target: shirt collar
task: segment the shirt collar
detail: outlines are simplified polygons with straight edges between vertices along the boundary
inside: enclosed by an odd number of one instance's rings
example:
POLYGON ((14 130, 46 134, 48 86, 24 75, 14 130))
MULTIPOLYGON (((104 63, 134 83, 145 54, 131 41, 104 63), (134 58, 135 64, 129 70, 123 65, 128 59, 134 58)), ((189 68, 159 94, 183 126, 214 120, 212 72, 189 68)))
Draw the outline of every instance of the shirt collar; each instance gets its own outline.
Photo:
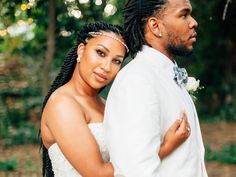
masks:
MULTIPOLYGON (((158 66, 158 68, 161 68, 168 72, 170 72, 171 75, 173 75, 174 71, 173 73, 173 68, 176 63, 177 62, 173 62, 166 56, 159 51, 153 48, 146 45, 144 45, 142 50, 141 52, 146 55, 148 56, 148 58, 153 64, 158 66)), ((147 59, 146 57, 145 59, 147 59)))

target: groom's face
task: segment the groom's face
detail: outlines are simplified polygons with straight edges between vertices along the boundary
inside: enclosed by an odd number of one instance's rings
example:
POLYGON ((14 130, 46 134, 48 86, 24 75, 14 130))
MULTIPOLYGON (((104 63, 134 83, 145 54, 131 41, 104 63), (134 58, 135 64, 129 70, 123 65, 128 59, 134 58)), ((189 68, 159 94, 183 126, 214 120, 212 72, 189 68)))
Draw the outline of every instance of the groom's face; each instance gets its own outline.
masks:
POLYGON ((196 31, 195 31, 198 25, 195 19, 191 16, 192 10, 191 3, 187 0, 169 0, 163 13, 162 19, 161 20, 164 28, 164 33, 163 37, 165 37, 166 43, 166 49, 170 54, 180 56, 186 56, 191 54, 193 50, 193 45, 196 41, 196 37, 197 35, 196 31))

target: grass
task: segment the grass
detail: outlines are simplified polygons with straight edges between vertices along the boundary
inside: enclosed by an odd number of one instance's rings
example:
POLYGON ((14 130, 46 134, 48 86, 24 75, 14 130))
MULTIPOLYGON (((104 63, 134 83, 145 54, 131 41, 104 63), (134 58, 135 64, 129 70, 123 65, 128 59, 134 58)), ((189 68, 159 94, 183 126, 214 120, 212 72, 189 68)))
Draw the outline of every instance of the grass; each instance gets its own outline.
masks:
POLYGON ((231 164, 236 164, 236 144, 229 144, 223 145, 222 149, 219 151, 212 151, 211 147, 208 143, 205 147, 206 152, 205 159, 209 161, 217 161, 222 163, 231 164))
POLYGON ((0 170, 3 171, 12 171, 16 170, 18 162, 18 160, 14 158, 6 160, 3 161, 0 161, 0 170))

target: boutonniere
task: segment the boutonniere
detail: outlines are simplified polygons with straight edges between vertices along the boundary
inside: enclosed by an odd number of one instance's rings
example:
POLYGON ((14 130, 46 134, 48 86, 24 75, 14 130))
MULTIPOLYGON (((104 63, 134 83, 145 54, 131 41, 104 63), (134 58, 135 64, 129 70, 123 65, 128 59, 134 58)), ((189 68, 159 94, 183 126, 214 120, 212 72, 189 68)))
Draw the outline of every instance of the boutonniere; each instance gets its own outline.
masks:
POLYGON ((188 77, 187 82, 185 85, 186 90, 188 91, 194 102, 195 100, 196 102, 197 98, 194 94, 195 93, 199 90, 204 88, 202 87, 204 86, 200 86, 200 80, 197 80, 193 77, 188 77))

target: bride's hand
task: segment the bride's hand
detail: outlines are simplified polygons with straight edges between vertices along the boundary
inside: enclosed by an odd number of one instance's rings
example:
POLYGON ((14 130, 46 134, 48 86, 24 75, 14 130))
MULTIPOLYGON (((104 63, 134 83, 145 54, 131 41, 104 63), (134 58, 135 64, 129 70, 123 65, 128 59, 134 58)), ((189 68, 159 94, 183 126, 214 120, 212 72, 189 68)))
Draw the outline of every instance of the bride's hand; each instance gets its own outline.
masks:
POLYGON ((177 119, 171 126, 166 133, 162 142, 159 154, 160 158, 162 159, 168 155, 172 152, 178 147, 189 137, 190 133, 190 128, 189 123, 188 123, 186 114, 184 112, 182 113, 181 114, 180 119, 177 119))

